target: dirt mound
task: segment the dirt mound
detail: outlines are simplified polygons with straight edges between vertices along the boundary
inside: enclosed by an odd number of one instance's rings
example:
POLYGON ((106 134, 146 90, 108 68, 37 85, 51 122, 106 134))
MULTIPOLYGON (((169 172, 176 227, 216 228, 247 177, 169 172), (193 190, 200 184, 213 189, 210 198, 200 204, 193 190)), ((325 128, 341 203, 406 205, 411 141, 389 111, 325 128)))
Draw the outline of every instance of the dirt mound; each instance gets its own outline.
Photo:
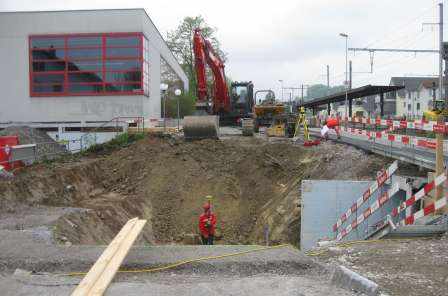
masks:
POLYGON ((214 195, 214 209, 218 217, 218 243, 233 244, 263 243, 267 232, 271 241, 298 244, 300 215, 300 180, 305 179, 371 179, 389 160, 376 156, 369 156, 358 150, 342 145, 326 143, 316 148, 305 148, 286 141, 271 143, 263 139, 236 137, 219 141, 211 140, 188 142, 175 138, 165 139, 148 137, 138 142, 108 154, 88 156, 74 162, 58 163, 35 166, 19 174, 15 180, 8 182, 0 182, 0 207, 14 212, 13 202, 84 208, 89 211, 75 211, 60 218, 55 226, 56 239, 80 244, 108 242, 128 218, 138 216, 150 220, 143 232, 144 241, 152 244, 181 243, 191 242, 190 238, 197 233, 197 220, 206 195, 214 195))

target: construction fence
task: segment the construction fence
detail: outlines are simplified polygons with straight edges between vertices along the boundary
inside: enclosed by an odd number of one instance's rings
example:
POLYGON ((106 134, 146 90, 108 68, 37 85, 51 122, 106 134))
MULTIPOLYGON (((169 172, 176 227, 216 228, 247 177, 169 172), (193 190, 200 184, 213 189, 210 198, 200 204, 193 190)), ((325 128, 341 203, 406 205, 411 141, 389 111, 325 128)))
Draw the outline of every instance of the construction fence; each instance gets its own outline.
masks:
POLYGON ((397 227, 414 224, 420 218, 430 215, 446 206, 448 202, 448 198, 446 194, 439 199, 434 201, 434 196, 430 195, 434 189, 439 186, 443 186, 447 178, 445 173, 434 177, 433 180, 425 184, 414 194, 404 178, 394 176, 398 166, 396 160, 389 168, 379 173, 377 178, 353 203, 346 211, 341 214, 332 226, 335 241, 348 240, 352 240, 351 233, 361 227, 367 225, 372 226, 365 233, 365 239, 371 236, 383 228, 389 225, 393 230, 397 227), (369 219, 375 212, 380 212, 380 215, 374 220, 369 219), (381 192, 376 197, 372 196, 375 191, 381 192))

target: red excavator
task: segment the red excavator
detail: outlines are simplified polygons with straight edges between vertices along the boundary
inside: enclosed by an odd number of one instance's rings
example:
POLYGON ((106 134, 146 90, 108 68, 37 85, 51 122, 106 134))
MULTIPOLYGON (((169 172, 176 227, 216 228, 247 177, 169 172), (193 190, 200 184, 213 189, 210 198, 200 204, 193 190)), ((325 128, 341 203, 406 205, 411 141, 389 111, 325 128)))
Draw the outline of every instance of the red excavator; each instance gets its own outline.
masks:
POLYGON ((237 125, 241 119, 251 117, 254 103, 253 96, 253 86, 252 82, 232 82, 230 95, 224 69, 224 63, 214 49, 210 41, 204 38, 200 29, 195 29, 194 33, 193 42, 195 61, 195 68, 197 76, 197 90, 198 100, 196 104, 196 108, 198 116, 186 116, 184 119, 184 134, 186 139, 218 138, 219 123, 226 125, 237 125), (207 89, 206 64, 212 71, 214 81, 213 86, 214 89, 210 101, 207 89))

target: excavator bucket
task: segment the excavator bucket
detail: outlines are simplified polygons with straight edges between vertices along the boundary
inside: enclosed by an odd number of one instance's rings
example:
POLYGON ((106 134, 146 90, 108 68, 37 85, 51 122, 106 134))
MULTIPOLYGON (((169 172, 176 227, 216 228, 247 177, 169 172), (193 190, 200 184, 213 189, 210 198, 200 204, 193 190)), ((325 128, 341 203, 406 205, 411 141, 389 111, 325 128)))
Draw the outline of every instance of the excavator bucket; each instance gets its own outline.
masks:
POLYGON ((216 139, 220 138, 219 137, 219 116, 207 115, 201 115, 197 116, 185 116, 183 122, 183 126, 184 136, 186 140, 216 139))

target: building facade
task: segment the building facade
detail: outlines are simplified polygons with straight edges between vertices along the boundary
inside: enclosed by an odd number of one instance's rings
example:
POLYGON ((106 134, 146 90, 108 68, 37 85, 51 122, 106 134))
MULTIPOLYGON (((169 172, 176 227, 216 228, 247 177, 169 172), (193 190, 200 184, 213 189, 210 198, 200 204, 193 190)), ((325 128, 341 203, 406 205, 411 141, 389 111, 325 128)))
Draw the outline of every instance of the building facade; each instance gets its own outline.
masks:
POLYGON ((160 118, 161 114, 161 61, 165 62, 172 69, 183 86, 184 91, 188 91, 188 78, 144 9, 119 9, 113 10, 58 11, 46 12, 0 12, 0 64, 3 68, 0 72, 0 85, 2 90, 0 116, 0 124, 5 125, 20 123, 47 125, 86 125, 108 121, 117 117, 131 117, 160 118))
POLYGON ((431 109, 433 105, 433 100, 438 92, 438 78, 422 77, 391 77, 391 85, 403 85, 405 88, 396 92, 396 114, 398 117, 415 118, 421 118, 424 112, 431 109))

